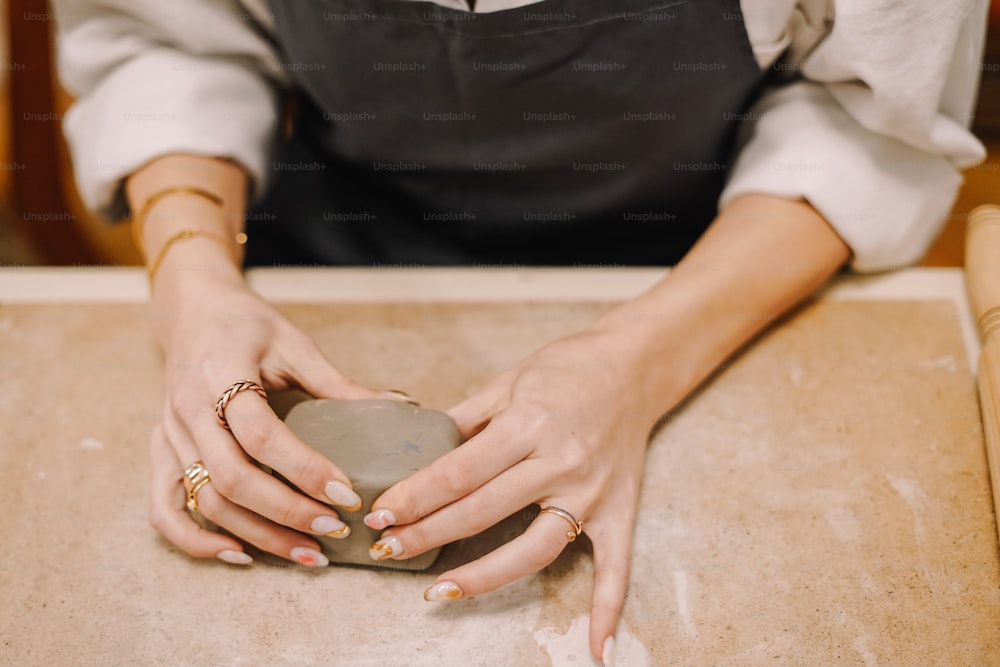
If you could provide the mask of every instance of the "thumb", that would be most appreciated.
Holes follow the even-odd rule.
[[[326,358],[313,341],[303,335],[300,339],[280,352],[291,380],[305,391],[314,397],[345,400],[399,398],[368,387],[343,374]]]
[[[509,371],[497,377],[481,389],[461,402],[448,409],[447,413],[455,420],[461,434],[463,442],[471,438],[483,430],[496,415],[506,407],[509,401],[511,387],[514,377],[513,372]]]

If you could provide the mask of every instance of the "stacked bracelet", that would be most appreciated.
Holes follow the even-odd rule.
[[[133,238],[136,246],[145,257],[146,253],[142,238],[143,224],[150,209],[160,200],[167,196],[175,194],[187,194],[197,196],[207,200],[217,206],[224,209],[224,201],[219,195],[198,186],[183,185],[166,188],[155,193],[146,200],[132,222]],[[221,244],[229,250],[231,240],[217,233],[204,230],[198,227],[190,227],[181,230],[169,237],[164,243],[149,266],[148,275],[151,283],[167,252],[176,242],[199,236],[207,237]],[[246,234],[241,232],[233,240],[240,245],[245,244],[247,239]]]

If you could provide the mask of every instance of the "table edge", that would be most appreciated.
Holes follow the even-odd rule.
[[[265,299],[277,303],[396,302],[597,301],[628,299],[649,288],[670,270],[663,268],[520,268],[516,269],[452,268],[257,268],[247,271],[248,284]],[[149,293],[145,270],[138,267],[52,267],[0,266],[0,304],[25,303],[134,303],[147,301]],[[890,273],[865,275],[843,274],[818,293],[817,298],[844,300],[947,300],[958,309],[959,323],[971,370],[976,370],[980,343],[966,294],[963,269],[915,267]]]

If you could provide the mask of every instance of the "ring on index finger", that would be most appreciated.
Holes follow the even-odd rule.
[[[215,410],[219,424],[227,430],[231,430],[225,415],[225,410],[230,401],[240,392],[247,390],[251,390],[257,393],[267,401],[267,396],[265,391],[261,385],[254,381],[250,380],[240,380],[230,385],[220,396],[216,401]]]
[[[577,521],[575,517],[567,511],[557,507],[551,506],[540,509],[539,515],[546,513],[555,514],[570,523],[572,529],[566,532],[566,536],[569,542],[573,542],[583,531],[584,525],[583,521]]]

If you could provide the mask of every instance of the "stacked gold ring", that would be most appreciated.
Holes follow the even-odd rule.
[[[184,474],[183,481],[187,495],[186,506],[192,512],[199,512],[199,508],[197,500],[197,494],[203,486],[211,481],[210,476],[203,462],[199,460],[191,464],[184,469]]]
[[[225,410],[230,401],[240,392],[247,390],[253,390],[266,400],[268,399],[265,391],[261,385],[252,380],[240,380],[232,384],[221,394],[216,403],[215,410],[219,424],[227,430],[231,430],[225,415]]]
[[[573,542],[583,531],[584,525],[582,521],[577,521],[573,515],[565,510],[553,506],[549,506],[541,509],[539,514],[550,513],[559,516],[571,524],[572,530],[566,532],[566,536],[569,542]]]

